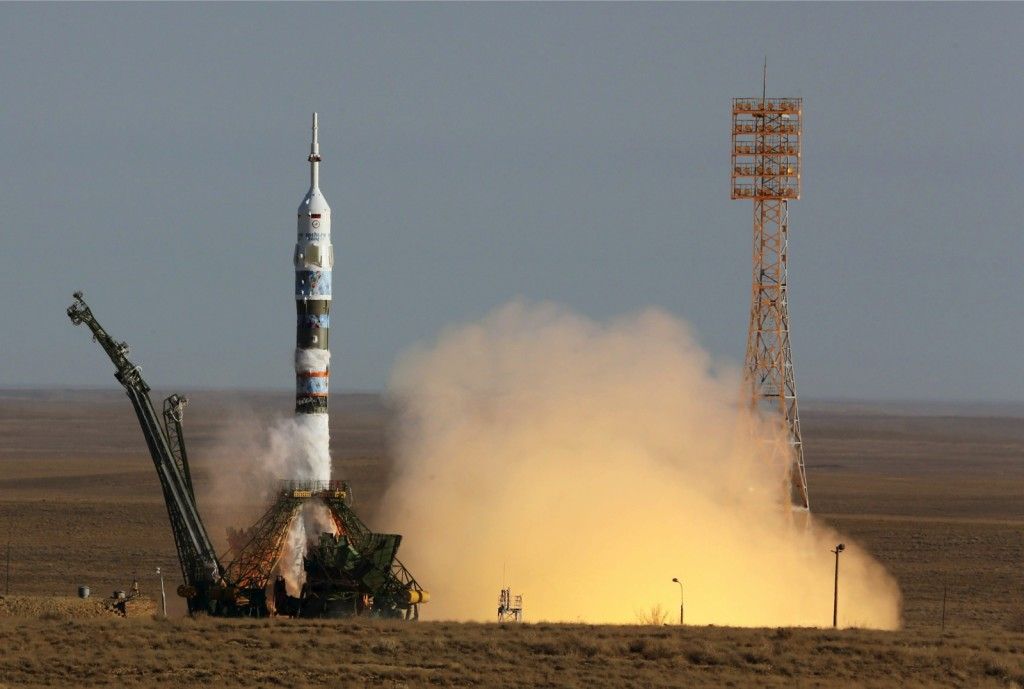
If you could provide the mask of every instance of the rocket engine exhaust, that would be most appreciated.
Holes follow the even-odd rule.
[[[900,627],[900,593],[895,581],[864,549],[815,519],[806,530],[779,507],[789,503],[791,456],[764,450],[764,435],[788,442],[782,428],[761,428],[735,400],[741,374],[715,361],[701,348],[688,325],[658,308],[600,323],[555,305],[515,301],[478,321],[445,330],[436,341],[414,348],[397,365],[390,391],[400,412],[394,472],[382,512],[406,538],[406,553],[435,585],[434,618],[461,620],[492,620],[495,589],[509,571],[517,589],[525,595],[533,620],[631,624],[655,604],[672,611],[681,601],[672,576],[686,582],[686,618],[690,623],[747,626],[827,626],[832,622],[834,544],[847,543],[840,592],[841,625],[891,629]]]

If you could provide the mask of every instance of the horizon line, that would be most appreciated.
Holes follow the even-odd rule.
[[[925,398],[903,397],[881,397],[801,396],[800,404],[821,405],[843,404],[886,405],[910,405],[932,407],[950,407],[967,406],[980,407],[1019,406],[1024,407],[1024,399],[982,399],[976,398],[936,400]],[[45,393],[69,392],[73,393],[106,392],[115,392],[123,390],[119,385],[102,386],[94,385],[34,385],[0,384],[0,396],[10,393],[38,392]],[[286,387],[234,386],[230,387],[192,386],[168,386],[168,388],[153,385],[154,389],[169,389],[173,388],[184,391],[220,393],[295,394],[293,389]],[[332,395],[347,396],[370,396],[383,397],[388,394],[386,389],[344,388],[330,391]]]

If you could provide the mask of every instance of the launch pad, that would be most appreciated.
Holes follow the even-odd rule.
[[[157,416],[139,367],[128,359],[129,346],[112,338],[97,321],[79,291],[66,312],[74,325],[85,324],[115,366],[115,377],[124,387],[134,407],[161,484],[184,581],[176,592],[186,600],[189,612],[221,616],[264,616],[275,614],[309,617],[335,617],[357,615],[418,620],[420,605],[430,597],[396,557],[402,536],[372,532],[353,511],[350,503],[351,491],[344,481],[282,482],[273,503],[256,523],[246,529],[229,531],[229,551],[218,557],[208,536],[196,503],[182,426],[186,397],[173,394],[164,401],[162,418]],[[334,529],[324,534],[302,559],[306,580],[298,596],[289,596],[278,572],[288,530],[305,505],[323,505]],[[267,596],[274,575],[273,598]]]
[[[268,572],[273,572],[280,562],[288,529],[306,505],[323,505],[333,526],[333,531],[321,533],[316,544],[310,547],[303,559],[303,568],[306,579],[299,596],[289,596],[283,576],[278,575],[274,581],[273,610],[276,614],[307,617],[329,617],[370,614],[380,617],[418,619],[418,604],[429,601],[429,594],[423,590],[396,556],[402,535],[373,533],[350,507],[351,490],[345,481],[327,481],[282,481],[275,500],[260,520],[248,530],[228,532],[231,552],[237,555],[231,565],[238,581],[251,581],[252,588],[266,590]]]

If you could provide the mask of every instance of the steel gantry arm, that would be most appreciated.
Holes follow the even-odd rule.
[[[169,444],[169,448],[176,465],[183,478],[191,499],[195,504],[195,495],[184,441],[182,424],[184,408],[188,404],[188,400],[184,395],[173,394],[164,400],[163,411],[164,428]]]
[[[84,300],[81,292],[75,292],[73,304],[66,311],[73,324],[85,324],[113,363],[116,370],[115,377],[124,387],[137,415],[161,484],[185,581],[188,586],[205,589],[212,585],[222,585],[223,572],[196,506],[181,434],[180,415],[183,399],[172,395],[165,406],[165,425],[161,424],[149,397],[150,389],[142,377],[140,369],[128,359],[129,348],[126,343],[114,340],[100,325]]]

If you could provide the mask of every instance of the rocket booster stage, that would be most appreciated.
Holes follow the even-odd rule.
[[[318,117],[314,112],[312,123],[312,139],[309,160],[310,166],[310,187],[298,210],[297,239],[294,256],[295,276],[295,293],[297,317],[295,366],[296,374],[296,414],[326,414],[328,409],[329,377],[329,320],[333,255],[330,232],[330,208],[318,185],[319,172]]]

